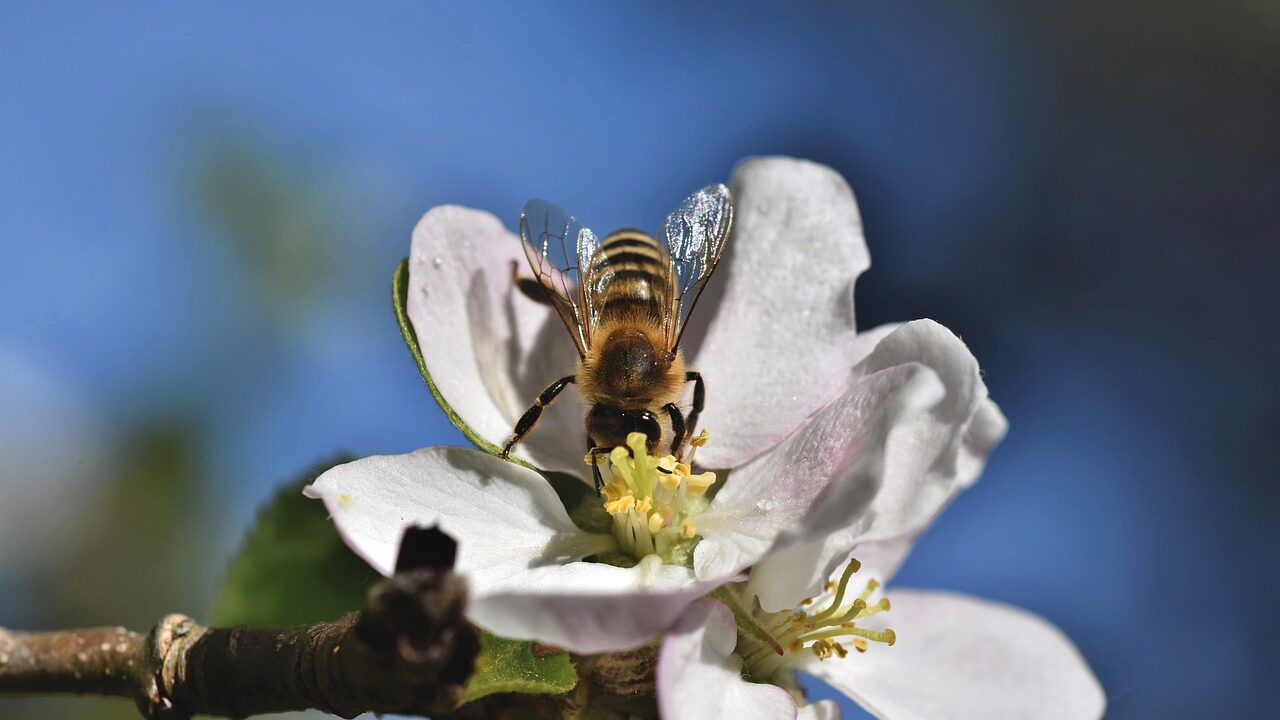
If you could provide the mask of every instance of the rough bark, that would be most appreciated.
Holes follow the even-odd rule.
[[[366,608],[329,623],[278,628],[247,627],[207,628],[182,615],[165,616],[146,636],[120,628],[99,628],[36,633],[13,632],[0,628],[0,695],[66,693],[132,697],[146,718],[173,720],[200,714],[231,717],[314,708],[349,718],[365,712],[425,715],[453,708],[459,701],[479,648],[477,631],[465,619],[466,584],[451,572],[455,545],[439,530],[408,530],[402,542],[396,574],[371,590]]]

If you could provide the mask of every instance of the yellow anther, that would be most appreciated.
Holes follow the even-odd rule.
[[[697,447],[703,447],[709,442],[709,433],[704,427],[698,435],[689,440],[690,445]]]
[[[838,657],[842,659],[847,656],[847,651],[841,643],[832,641],[832,645]]]
[[[655,553],[665,562],[688,564],[691,559],[691,542],[698,539],[697,529],[692,520],[707,506],[706,491],[715,481],[714,473],[691,474],[690,460],[683,462],[673,455],[656,456],[650,453],[648,440],[644,433],[628,433],[624,446],[613,447],[608,454],[610,479],[603,488],[603,506],[615,519],[613,533],[623,551],[637,559]]]
[[[865,639],[854,637],[851,641],[855,649],[860,653],[865,653],[868,648],[868,643]]]
[[[648,528],[651,533],[657,533],[664,527],[665,521],[662,515],[655,513],[650,515],[648,521]]]
[[[614,478],[603,487],[602,490],[607,500],[612,501],[620,499],[622,496],[630,494],[630,490],[624,481],[619,478]]]
[[[636,502],[634,496],[628,494],[623,496],[616,500],[604,503],[606,511],[612,514],[619,514],[626,513],[630,510],[635,507]]]
[[[812,650],[817,657],[821,660],[826,660],[839,652],[839,646],[831,641],[823,639],[815,642],[812,646]]]
[[[684,479],[689,495],[694,497],[698,497],[704,494],[710,486],[714,484],[716,480],[716,473],[709,471],[696,475],[690,475]]]

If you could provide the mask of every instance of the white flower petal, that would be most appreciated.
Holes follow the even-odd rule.
[[[632,649],[648,642],[678,619],[688,605],[715,588],[718,583],[698,583],[687,568],[664,564],[655,556],[650,556],[634,568],[622,568],[598,563],[576,562],[557,567],[540,567],[513,577],[508,586],[474,597],[468,609],[469,616],[478,624],[503,637],[534,640],[584,654]]]
[[[860,561],[862,577],[874,578],[882,584],[888,584],[913,548],[923,528],[891,539],[870,541],[860,543],[854,547],[851,556]]]
[[[903,325],[883,340],[855,370],[855,375],[873,377],[890,368],[922,364],[934,371],[945,387],[945,396],[925,412],[901,415],[902,423],[890,429],[883,448],[883,456],[853,467],[856,471],[830,489],[803,520],[780,536],[770,554],[754,567],[750,584],[765,609],[773,611],[792,607],[800,600],[815,593],[825,580],[860,544],[917,536],[957,492],[977,479],[990,448],[1003,436],[1008,424],[988,397],[975,360],[965,345],[945,328],[930,320],[921,320]],[[877,489],[869,506],[865,500],[868,485]],[[869,471],[881,474],[878,482],[861,476]]]
[[[797,720],[841,720],[841,714],[839,706],[836,702],[828,700],[823,700],[801,707],[798,712]]]
[[[407,308],[431,379],[449,412],[483,441],[500,447],[511,434],[516,421],[546,384],[574,372],[577,355],[572,342],[554,311],[525,297],[511,283],[512,262],[522,274],[528,272],[521,241],[490,213],[457,206],[440,206],[429,211],[415,227],[410,258]],[[581,403],[571,388],[545,414],[532,435],[513,453],[541,467],[559,469],[583,475],[582,455],[585,450]],[[564,432],[570,426],[579,432]]]
[[[456,569],[470,578],[472,593],[479,594],[510,585],[540,566],[560,565],[615,547],[611,536],[586,533],[574,525],[551,486],[536,472],[469,448],[433,447],[398,456],[374,456],[329,469],[304,491],[308,496],[322,499],[347,544],[384,576],[392,573],[402,533],[408,525],[438,526],[459,543]]]
[[[664,640],[657,663],[656,680],[660,717],[665,720],[791,720],[797,717],[796,704],[787,691],[777,686],[745,681],[741,675],[742,660],[733,653],[737,640],[737,629],[732,614],[726,606],[715,600],[703,600],[694,604]]]
[[[647,642],[677,619],[687,605],[713,589],[719,583],[698,583],[688,568],[664,565],[654,556],[631,569],[578,561],[585,556],[615,549],[613,537],[583,532],[572,523],[554,492],[540,474],[474,449],[437,447],[399,456],[376,456],[333,468],[319,477],[305,492],[323,500],[345,542],[382,574],[391,574],[403,529],[409,525],[438,526],[458,541],[457,571],[469,578],[471,597],[467,612],[474,622],[499,635],[516,639],[531,639],[583,653],[628,649]]]
[[[866,709],[879,717],[897,720],[947,718],[1090,720],[1101,716],[1107,704],[1101,686],[1070,639],[1044,619],[1014,607],[949,593],[894,589],[887,592],[894,608],[885,616],[897,632],[897,642],[892,648],[874,644],[868,652],[840,660],[812,661],[803,668],[854,698]]]
[[[1006,434],[1009,426],[1007,419],[994,401],[984,396],[964,434],[961,448],[957,456],[957,479],[964,488],[971,486],[979,478],[984,467],[987,455]]]
[[[859,354],[853,303],[853,282],[870,264],[855,198],[845,180],[831,168],[803,160],[776,157],[745,160],[735,170],[732,182],[735,210],[733,235],[707,294],[708,325],[705,337],[690,339],[689,346],[697,348],[690,367],[703,373],[707,384],[707,405],[700,424],[712,432],[713,442],[698,452],[707,467],[736,467],[785,438],[806,418],[837,396]]]
[[[944,390],[934,373],[921,365],[900,365],[859,379],[841,397],[817,414],[810,423],[769,453],[734,471],[706,511],[694,520],[702,538],[695,551],[695,569],[700,578],[718,577],[742,570],[758,561],[774,544],[776,539],[813,512],[814,500],[837,491],[848,515],[854,518],[873,501],[879,489],[887,440],[902,425],[914,424],[911,418],[938,402]]]

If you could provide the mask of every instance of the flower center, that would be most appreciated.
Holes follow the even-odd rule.
[[[682,461],[671,455],[659,457],[648,455],[646,436],[642,433],[629,433],[625,445],[614,448],[609,457],[611,479],[603,487],[604,508],[613,519],[612,531],[622,551],[637,560],[653,554],[661,557],[664,563],[688,565],[691,561],[692,549],[699,536],[692,519],[707,506],[706,493],[716,480],[715,472],[692,473],[691,464],[696,449],[706,444],[708,435],[705,430],[690,441],[690,449]]]
[[[860,569],[860,562],[851,558],[838,582],[828,582],[819,596],[805,599],[796,610],[766,613],[754,602],[754,609],[748,610],[736,592],[728,587],[712,595],[729,603],[739,626],[738,653],[743,657],[745,669],[758,681],[767,681],[811,655],[822,661],[832,658],[846,658],[850,646],[859,653],[866,652],[871,641],[891,646],[897,641],[893,629],[875,630],[859,625],[864,619],[890,610],[890,600],[883,596],[873,603],[870,598],[880,586],[875,579],[868,580],[860,594],[850,599],[849,587],[852,576]]]

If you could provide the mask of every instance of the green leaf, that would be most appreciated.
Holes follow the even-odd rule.
[[[562,695],[573,689],[577,683],[577,675],[568,653],[536,645],[531,642],[505,639],[482,631],[481,640],[482,650],[476,664],[476,669],[468,684],[463,702],[470,702],[495,693],[543,694]]]
[[[381,576],[345,546],[328,517],[323,503],[303,497],[301,489],[327,468],[350,460],[345,458],[315,468],[281,490],[260,512],[241,549],[234,559],[214,601],[211,622],[217,625],[281,625],[311,623],[335,620],[345,612],[363,608],[367,589]]]
[[[434,382],[426,365],[417,336],[407,313],[407,303],[409,280],[409,262],[406,257],[398,265],[393,276],[393,306],[399,328],[420,373],[433,397],[449,419],[463,434],[469,440],[480,449],[494,455],[501,455],[501,448],[479,436],[458,414],[445,399]],[[511,461],[536,470],[533,466],[512,456]]]

